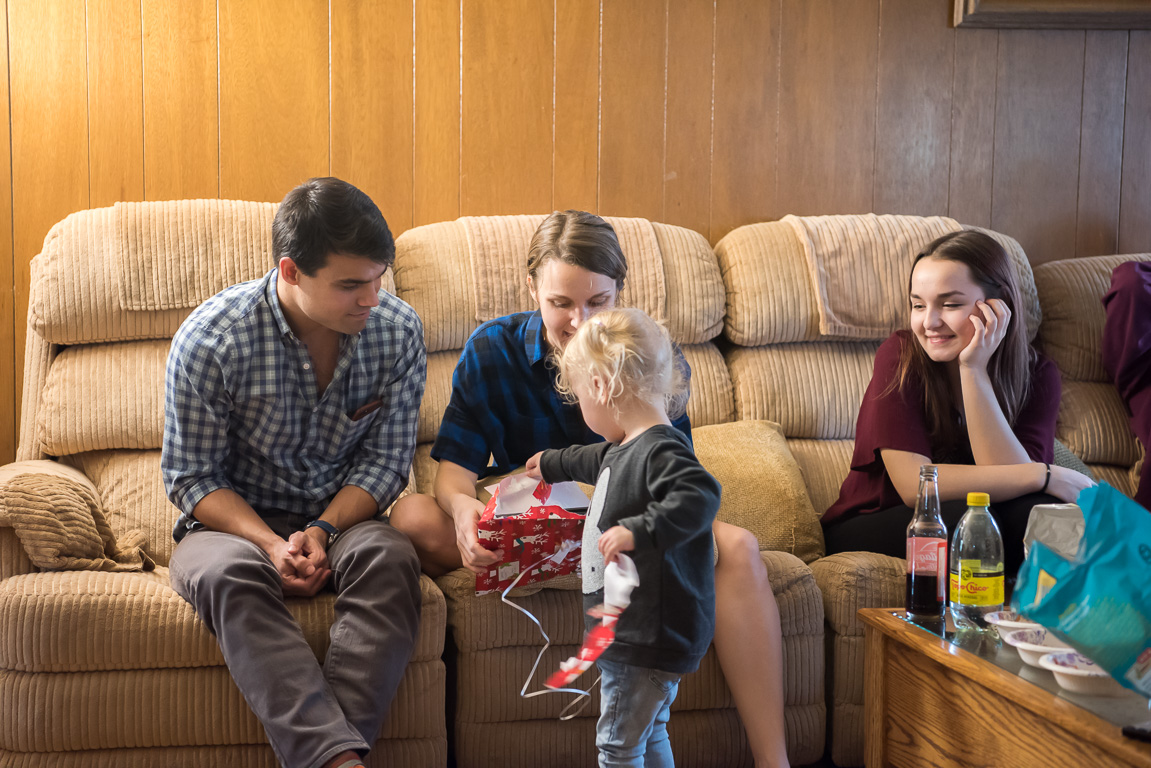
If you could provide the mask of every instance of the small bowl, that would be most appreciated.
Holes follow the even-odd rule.
[[[1051,670],[1060,686],[1073,693],[1101,696],[1123,696],[1127,690],[1108,673],[1092,661],[1078,652],[1063,652],[1047,653],[1040,658],[1039,663],[1042,668]]]
[[[1006,634],[1012,631],[1022,629],[1038,629],[1043,627],[1039,624],[1028,620],[1016,612],[1008,609],[987,614],[984,618],[990,624],[994,626],[1002,639],[1006,640]]]
[[[1003,638],[1006,643],[1016,648],[1024,662],[1032,666],[1040,667],[1039,661],[1042,656],[1055,652],[1069,652],[1073,650],[1065,645],[1061,640],[1044,628],[1013,630]]]

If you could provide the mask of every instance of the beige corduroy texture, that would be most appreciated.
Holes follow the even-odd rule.
[[[453,221],[426,225],[407,230],[396,239],[397,254],[394,268],[396,295],[413,307],[423,322],[428,353],[462,349],[469,335],[477,327],[475,298],[471,286],[475,278],[471,273],[467,241],[458,222]],[[526,251],[524,257],[524,272],[519,279],[526,280]]]
[[[822,556],[824,552],[822,529],[807,492],[800,469],[787,446],[787,442],[778,425],[767,421],[743,420],[693,430],[693,442],[698,459],[719,481],[723,489],[719,520],[748,529],[759,541],[760,548],[788,552],[809,563]]]
[[[28,573],[33,570],[33,566],[18,537],[12,528],[0,524],[0,580],[21,574]]]
[[[67,571],[18,575],[0,583],[0,669],[22,672],[64,673],[135,669],[153,670],[186,667],[221,667],[225,664],[217,643],[188,603],[170,587],[167,567],[148,572]],[[446,607],[441,593],[428,577],[421,577],[421,627],[412,656],[412,661],[437,661],[443,650]],[[285,602],[318,659],[322,659],[329,645],[329,629],[334,616],[335,595],[325,592],[312,599],[290,599]]]
[[[395,282],[397,295],[414,307],[423,320],[429,353],[461,349],[470,333],[484,320],[535,308],[526,285],[528,243],[543,216],[516,216],[465,217],[453,222],[443,222],[409,229],[397,239]],[[686,229],[640,219],[604,217],[614,227],[630,266],[620,305],[637,307],[666,322],[673,339],[682,344],[697,344],[714,338],[722,327],[724,308],[724,285],[716,259],[703,236]]]
[[[691,370],[690,395],[687,405],[687,412],[693,428],[735,421],[735,405],[732,379],[721,354],[713,343],[701,343],[681,346],[682,350]]]
[[[1097,481],[1105,481],[1121,492],[1129,496],[1133,496],[1138,486],[1139,473],[1136,469],[1137,465],[1130,468],[1101,464],[1088,464],[1089,468]]]
[[[467,244],[471,272],[476,278],[472,285],[478,322],[483,322],[516,312],[535,309],[526,281],[528,252],[531,238],[544,216],[487,216],[459,218]],[[615,231],[628,264],[627,280],[619,301],[623,306],[638,306],[658,321],[667,322],[663,258],[652,223],[645,219],[604,217]]]
[[[731,231],[716,244],[715,251],[723,277],[726,299],[724,335],[734,343],[746,347],[788,342],[811,341],[820,338],[817,298],[809,277],[803,248],[790,225],[779,222],[746,225]]]
[[[135,339],[170,338],[191,310],[186,308],[159,312],[134,312],[125,310],[120,306],[118,272],[120,265],[116,250],[114,208],[108,207],[74,213],[53,227],[45,239],[42,252],[32,260],[39,277],[31,282],[29,296],[29,321],[37,333],[47,341],[58,344],[76,344]]]
[[[271,223],[277,204],[222,200],[186,200],[119,204],[72,214],[51,229],[35,262],[40,262],[41,277],[32,281],[29,297],[29,320],[38,333],[51,343],[72,344],[171,337],[194,306],[229,285],[260,277],[275,266],[271,250]],[[383,279],[383,290],[395,292],[390,269]],[[149,307],[169,307],[146,312]]]
[[[550,720],[516,723],[466,724],[457,729],[456,744],[458,752],[466,754],[458,763],[458,768],[582,768],[595,764],[595,717],[583,717],[567,723]],[[668,726],[670,740],[677,765],[693,768],[751,768],[753,763],[738,715],[734,709],[710,711],[678,711],[674,710]],[[822,750],[815,747],[817,733],[823,726],[823,713],[821,708],[790,708],[785,711],[785,730],[791,764],[798,765],[812,763],[822,755]],[[509,755],[505,745],[510,743],[517,746]]]
[[[1034,275],[1044,318],[1039,337],[1040,346],[1058,365],[1065,378],[1079,381],[1110,382],[1102,364],[1101,341],[1106,313],[1100,299],[1110,290],[1111,273],[1119,264],[1129,261],[1151,261],[1151,254],[1130,254],[1069,259],[1041,264],[1035,268]]]
[[[475,597],[473,577],[461,569],[437,580],[445,595],[453,640],[458,649],[456,689],[455,737],[461,767],[519,765],[583,766],[594,760],[594,715],[598,710],[598,691],[575,723],[562,724],[556,719],[571,697],[551,694],[522,700],[518,694],[544,641],[531,621],[493,596]],[[788,552],[760,552],[780,608],[784,658],[785,719],[792,763],[810,762],[822,754],[824,720],[823,689],[823,611],[810,569]],[[699,671],[685,677],[672,717],[672,729],[679,722],[681,734],[690,734],[681,748],[715,750],[714,762],[698,762],[677,751],[680,764],[703,765],[744,765],[749,758],[741,729],[728,734],[726,723],[735,714],[713,650],[704,658]],[[541,680],[577,649],[584,633],[579,592],[544,589],[514,600],[538,618],[553,642],[529,691],[541,689]],[[584,744],[570,735],[577,727],[589,729]],[[545,742],[526,737],[537,728]],[[699,730],[687,730],[693,719]]]
[[[156,565],[141,548],[146,535],[138,530],[125,532],[118,538],[112,531],[104,515],[99,498],[90,484],[76,482],[51,474],[25,473],[0,482],[0,523],[14,529],[32,563],[42,570],[132,571],[153,569]]]
[[[41,393],[51,364],[59,351],[59,347],[49,343],[39,336],[29,322],[26,332],[23,383],[20,420],[16,456],[16,461],[23,461],[43,459],[46,454],[38,440]],[[35,260],[32,265],[33,281],[38,268]]]
[[[161,670],[133,669],[62,675],[0,671],[0,710],[23,713],[23,717],[0,720],[0,748],[28,752],[215,744],[255,744],[264,740],[263,730],[236,687],[226,666]],[[381,732],[383,738],[436,738],[442,731],[444,667],[439,660],[409,663]],[[49,722],[67,723],[69,727],[43,728]]]
[[[427,354],[427,372],[425,392],[420,406],[417,436],[418,443],[429,443],[435,440],[442,418],[451,396],[452,376],[460,356],[460,350],[450,350]]]
[[[860,713],[864,705],[863,681],[864,677],[863,626],[857,615],[858,609],[872,607],[899,607],[904,601],[906,562],[901,559],[866,552],[851,552],[832,555],[812,564],[812,571],[823,598],[830,653],[827,666],[831,678],[828,689],[832,694],[831,709],[832,757],[839,766],[863,765],[863,723]]]
[[[146,551],[161,565],[167,565],[175,545],[170,534],[180,511],[168,500],[160,470],[160,450],[147,451],[117,450],[88,452],[64,457],[61,461],[74,467],[91,480],[100,496],[109,522],[115,532],[138,529],[148,532]]]
[[[117,202],[114,207],[119,302],[122,309],[132,311],[154,311],[193,308],[230,285],[257,277],[269,269],[272,249],[271,226],[278,204],[219,200],[185,200],[181,201]]]
[[[728,297],[723,334],[737,345],[748,347],[789,342],[814,341],[826,335],[820,328],[820,300],[810,273],[804,245],[791,222],[779,221],[746,225],[730,232],[714,247]],[[897,261],[902,271],[895,277],[890,255],[895,242],[902,239],[910,246],[911,237],[892,225],[898,221],[910,231],[928,235],[920,217],[876,217],[869,215],[812,218],[833,220],[846,237],[858,238],[868,228],[874,237],[891,238],[866,251],[886,277],[882,284],[877,283],[874,264],[846,265],[846,271],[836,273],[845,290],[844,299],[866,326],[888,329],[867,338],[880,339],[905,324],[907,270],[912,259]],[[1030,267],[1021,248],[1014,239],[983,229],[1004,244],[1018,272],[1030,337],[1034,337],[1041,315]],[[871,228],[870,219],[883,220],[883,228]],[[886,327],[869,319],[873,317],[886,317]],[[858,287],[863,293],[858,299],[849,291]],[[917,245],[912,257],[933,237]]]
[[[772,345],[752,348],[733,347],[725,354],[734,385],[736,416],[741,419],[765,419],[779,423],[789,438],[841,439],[854,437],[858,408],[871,377],[877,344],[873,342],[819,342]]]
[[[839,496],[840,489],[850,470],[850,462],[854,449],[854,439],[842,439],[832,440],[788,439],[788,447],[801,469],[816,514],[821,516]]]
[[[1064,380],[1063,385],[1063,396],[1060,403],[1057,436],[1077,455],[1089,464],[1101,463],[1129,467],[1138,460],[1140,453],[1138,442],[1130,428],[1126,411],[1118,392],[1112,384]]]
[[[65,348],[54,361],[44,383],[39,419],[38,437],[43,450],[50,455],[60,456],[88,451],[112,449],[159,449],[163,440],[165,367],[170,340],[151,340],[123,343],[82,345]]]
[[[724,284],[715,255],[706,239],[698,233],[681,227],[651,222],[663,257],[664,275],[668,299],[667,322],[670,335],[681,345],[693,345],[712,340],[722,333],[725,305]]]
[[[1027,324],[1028,339],[1032,342],[1036,339],[1043,315],[1030,262],[1021,245],[1013,238],[995,231],[965,224],[963,230],[982,232],[997,241],[1010,257],[1015,268],[1024,314]]]
[[[786,216],[781,220],[792,227],[802,247],[817,297],[820,333],[825,336],[859,339],[883,339],[903,323],[907,275],[911,264],[924,245],[944,234],[958,230],[960,225],[950,218],[864,214],[845,216]]]
[[[476,278],[471,284],[476,320],[482,322],[531,308],[532,302],[526,281],[528,251],[532,235],[545,217],[541,215],[461,217],[457,220],[466,242],[470,271]]]
[[[158,768],[203,768],[207,766],[243,766],[247,768],[279,768],[270,745],[237,745],[233,746],[189,746],[100,750],[74,752],[15,753],[0,749],[0,768]],[[368,768],[392,768],[396,766],[444,766],[447,760],[446,738],[380,739],[364,761]]]

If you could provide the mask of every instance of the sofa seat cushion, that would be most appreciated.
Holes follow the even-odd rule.
[[[21,715],[0,720],[0,751],[31,752],[251,744],[268,744],[262,728],[224,666],[194,668],[113,670],[66,674],[24,673],[0,669],[0,710]],[[431,740],[444,737],[444,665],[440,658],[411,662],[407,667],[379,736],[386,738]],[[99,763],[90,755],[88,765],[125,765],[118,761]],[[242,765],[233,758],[217,765]]]
[[[188,604],[169,585],[167,567],[144,573],[116,573],[81,571],[24,574],[0,581],[0,670],[15,672],[78,672],[224,666],[217,642]],[[430,579],[421,576],[421,625],[412,661],[438,659],[443,651],[446,611],[442,594]],[[319,660],[327,650],[335,596],[328,591],[312,599],[290,599],[286,602]]]
[[[454,726],[460,766],[537,765],[544,752],[556,766],[581,766],[594,759],[594,725],[599,709],[598,686],[578,717],[567,723],[557,720],[573,696],[550,694],[522,699],[519,693],[545,641],[536,625],[520,612],[502,603],[497,595],[475,596],[472,574],[461,569],[437,579],[447,602],[448,622],[456,652],[452,685],[456,691]],[[810,567],[786,552],[760,552],[779,606],[783,639],[785,714],[791,759],[797,764],[813,762],[822,754],[825,720],[824,697],[824,609]],[[674,744],[677,734],[705,738],[713,753],[690,764],[719,766],[749,764],[750,757],[740,728],[729,732],[728,725],[738,726],[738,717],[712,647],[702,661],[699,670],[684,677],[669,728]],[[543,680],[580,647],[584,632],[581,592],[546,589],[514,600],[538,619],[552,641],[527,692],[543,690]],[[576,687],[587,688],[596,680],[594,669],[577,680]],[[547,740],[543,753],[538,742],[524,735],[534,733]],[[556,738],[565,746],[574,732],[582,737],[557,751]]]

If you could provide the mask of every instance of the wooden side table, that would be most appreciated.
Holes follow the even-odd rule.
[[[1136,694],[1111,699],[1063,693],[1049,671],[1026,666],[1012,647],[994,642],[972,653],[956,646],[949,638],[907,622],[901,609],[860,609],[865,628],[866,765],[870,768],[885,766],[933,766],[1019,768],[1062,766],[1135,766],[1151,768],[1151,744],[1122,736],[1121,725],[1151,719],[1146,699]]]

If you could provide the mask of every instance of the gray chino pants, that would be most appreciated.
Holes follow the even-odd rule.
[[[366,753],[375,742],[415,645],[420,611],[419,564],[410,541],[386,522],[371,519],[342,533],[327,554],[332,574],[326,587],[337,592],[329,649],[321,667],[298,625],[285,606],[280,576],[265,553],[256,545],[238,536],[205,530],[190,532],[175,549],[169,565],[173,589],[188,601],[217,638],[231,676],[262,724],[279,762],[288,768],[316,768],[346,749]],[[278,533],[285,536],[303,526],[302,521],[285,518],[266,521]]]

